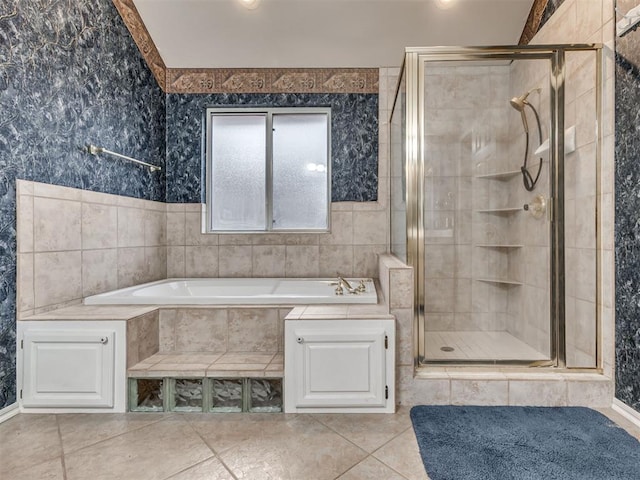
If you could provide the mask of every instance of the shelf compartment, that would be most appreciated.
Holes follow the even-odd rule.
[[[477,244],[476,247],[484,248],[503,249],[514,249],[523,248],[524,246],[525,245],[517,244]]]
[[[272,413],[281,412],[283,403],[282,396],[282,379],[249,379],[250,391],[248,411],[251,412]]]
[[[184,412],[203,412],[203,378],[194,379],[178,378],[175,379],[169,379],[168,383],[170,390],[169,401],[170,399],[169,411]]]
[[[488,278],[478,278],[474,280],[489,283],[508,286],[522,286],[523,284],[524,283],[508,279]]]
[[[229,378],[213,378],[210,383],[211,401],[210,412],[242,412],[244,409],[244,380],[240,378],[233,379]]]
[[[521,174],[521,170],[515,170],[511,171],[497,172],[487,174],[477,175],[476,178],[481,179],[493,179],[502,181],[506,181],[517,176]]]
[[[141,378],[129,378],[129,410],[133,412],[160,412],[164,411],[164,399],[166,396],[163,379]]]
[[[512,214],[518,212],[523,211],[523,207],[509,207],[507,208],[485,209],[480,209],[475,211],[479,213],[496,214]]]

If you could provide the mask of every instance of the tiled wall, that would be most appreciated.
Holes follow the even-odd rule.
[[[342,275],[347,276],[377,276],[377,254],[386,252],[388,239],[388,144],[386,124],[389,112],[387,88],[394,80],[386,81],[390,69],[382,68],[379,75],[380,89],[379,95],[317,95],[312,104],[330,104],[337,109],[332,111],[333,135],[334,164],[333,193],[347,198],[374,199],[378,201],[333,201],[331,211],[331,234],[202,234],[202,205],[198,203],[167,203],[167,273],[169,277],[315,277]],[[228,96],[200,95],[169,95],[168,105],[177,120],[169,122],[169,146],[168,163],[177,166],[169,173],[168,202],[198,202],[200,197],[200,144],[181,139],[182,132],[194,130],[199,136],[201,113],[210,100],[220,101]],[[267,101],[280,105],[284,100],[266,95],[249,95],[240,102],[236,95],[228,97],[237,103]],[[285,98],[284,103],[292,101],[308,103],[313,96],[298,95]],[[349,159],[357,160],[354,178],[347,175]],[[376,109],[372,119],[371,107]]]
[[[226,234],[214,235],[201,233],[201,204],[167,204],[167,273],[169,277],[330,277],[338,275],[347,276],[377,276],[376,255],[387,251],[387,222],[386,201],[362,203],[345,202],[332,204],[331,223],[331,233],[319,234]]]
[[[275,353],[283,351],[284,319],[291,309],[267,308],[236,308],[194,308],[160,309],[159,333],[160,343],[159,348],[161,353],[194,352],[232,352],[236,353],[249,352]]]
[[[18,250],[18,318],[70,304],[79,303],[83,297],[146,282],[166,278],[166,207],[164,203],[33,182],[17,180],[18,208],[17,246]]]
[[[15,183],[16,178],[156,200],[164,199],[164,172],[151,173],[146,169],[108,157],[96,158],[80,152],[76,147],[89,142],[163,166],[165,146],[165,97],[156,83],[111,1],[81,2],[44,2],[26,0],[0,2],[1,55],[4,60],[0,64],[0,212],[0,398],[0,408],[15,402],[16,266],[16,206]]]
[[[616,40],[616,96],[615,100],[616,132],[615,144],[616,154],[615,193],[615,244],[616,266],[615,278],[616,288],[616,397],[640,412],[640,318],[640,248],[638,226],[640,207],[640,138],[638,134],[640,97],[640,30],[635,30]],[[616,0],[619,16],[638,4],[637,0]]]
[[[567,315],[568,347],[575,355],[570,359],[575,367],[589,361],[596,348],[587,340],[595,329],[595,312],[599,313],[601,321],[603,367],[606,375],[613,376],[614,343],[613,290],[613,219],[614,125],[614,93],[613,76],[614,20],[613,1],[564,0],[531,43],[604,43],[604,66],[602,142],[602,156],[600,166],[600,183],[596,183],[595,143],[593,136],[594,91],[592,87],[593,65],[585,54],[575,55],[567,63],[566,126],[577,125],[576,152],[567,156],[565,163],[567,182],[565,186],[566,201],[567,265]],[[600,212],[597,226],[593,220],[594,204]],[[600,249],[598,250],[594,235],[594,224],[600,236]],[[601,268],[596,276],[596,260],[600,261]]]
[[[202,123],[207,107],[249,107],[253,106],[270,107],[294,107],[331,106],[331,134],[332,198],[333,202],[352,201],[373,201],[377,200],[378,168],[378,94],[321,94],[299,93],[275,94],[234,94],[168,94],[167,99],[167,201],[173,203],[191,203],[204,201],[205,194],[202,182],[204,175],[202,148]]]

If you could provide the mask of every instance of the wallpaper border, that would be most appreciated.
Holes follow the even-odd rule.
[[[160,88],[166,92],[166,77],[167,69],[164,62],[139,13],[132,0],[112,0],[126,27],[129,31],[133,39],[149,68],[152,72]]]
[[[137,9],[132,0],[112,0],[123,21],[160,87],[166,93],[190,93],[194,94],[211,93],[378,93],[378,68],[238,68],[234,69],[220,68],[167,68]]]
[[[518,43],[520,45],[527,45],[539,30],[542,19],[549,0],[534,0],[522,33]]]

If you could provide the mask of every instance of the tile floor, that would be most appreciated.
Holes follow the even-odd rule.
[[[411,480],[428,479],[420,459],[407,408],[401,408],[395,415],[373,414],[340,415],[336,414],[161,414],[145,413],[113,414],[21,414],[0,424],[0,477],[4,480],[96,480],[100,479],[249,480],[315,480],[330,479],[353,480]],[[600,410],[640,439],[640,430],[611,410]]]

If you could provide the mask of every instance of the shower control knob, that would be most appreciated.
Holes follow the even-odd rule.
[[[528,212],[536,219],[541,219],[544,215],[546,211],[547,205],[545,197],[541,195],[537,195],[530,203],[524,204],[523,209]]]

